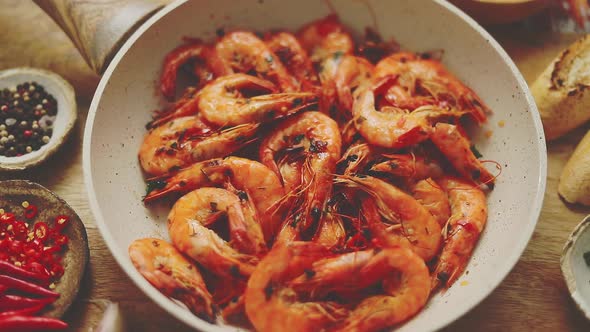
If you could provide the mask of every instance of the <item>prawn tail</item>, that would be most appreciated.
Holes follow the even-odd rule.
[[[190,100],[180,101],[175,104],[171,107],[167,109],[160,111],[156,111],[153,117],[154,119],[148,124],[150,128],[154,128],[168,122],[173,119],[183,116],[192,115],[198,113],[198,98],[191,98]]]
[[[431,293],[439,289],[439,288],[448,289],[458,278],[461,274],[464,268],[464,264],[455,264],[444,260],[440,260],[433,274],[432,273]]]
[[[215,323],[215,316],[217,309],[215,305],[209,301],[206,301],[204,298],[187,293],[183,296],[179,296],[181,301],[186,304],[189,308],[189,310],[197,316],[205,320],[210,323]]]
[[[468,113],[471,118],[478,124],[481,125],[487,122],[487,114],[491,114],[491,111],[475,93],[470,93],[464,98],[467,99],[464,103],[468,105],[466,108],[470,110]]]
[[[159,199],[165,197],[178,189],[179,185],[170,185],[169,178],[170,177],[164,176],[148,179],[146,186],[146,194],[142,199],[144,203],[148,203]]]

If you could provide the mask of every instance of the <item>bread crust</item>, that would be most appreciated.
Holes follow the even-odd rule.
[[[544,128],[546,139],[551,140],[559,137],[590,120],[590,35],[586,35],[572,44],[557,57],[552,62],[531,86],[531,90],[537,104]]]
[[[569,203],[580,203],[586,205],[590,205],[590,130],[578,145],[562,171],[558,187],[559,194]]]

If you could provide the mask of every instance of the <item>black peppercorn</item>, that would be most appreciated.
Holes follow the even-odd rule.
[[[22,155],[38,150],[44,145],[48,143],[53,133],[53,125],[57,111],[57,100],[45,91],[44,87],[35,82],[24,82],[13,88],[5,88],[0,90],[0,156],[5,156],[10,157]]]

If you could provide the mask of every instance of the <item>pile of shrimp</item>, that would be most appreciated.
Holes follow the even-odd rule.
[[[295,33],[283,31],[262,34],[239,30],[221,33],[213,43],[192,39],[170,52],[164,60],[159,88],[171,106],[155,113],[139,152],[139,162],[147,178],[146,204],[164,198],[175,199],[167,220],[170,242],[154,238],[139,239],[129,246],[129,256],[140,273],[164,294],[185,304],[194,314],[210,322],[239,325],[259,331],[377,331],[400,324],[420,312],[433,292],[447,289],[461,276],[484,228],[487,217],[486,192],[493,189],[495,178],[477,158],[463,126],[467,121],[481,126],[490,111],[479,97],[431,55],[401,51],[394,42],[385,42],[369,30],[364,41],[357,45],[335,14],[308,24]],[[193,82],[177,99],[177,74],[191,77]]]

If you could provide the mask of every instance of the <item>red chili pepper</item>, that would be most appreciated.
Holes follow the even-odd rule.
[[[43,241],[48,238],[49,229],[47,223],[43,222],[36,222],[34,226],[33,230],[35,238],[39,240]]]
[[[16,332],[25,331],[29,332],[36,331],[61,330],[68,328],[68,324],[58,319],[45,317],[35,317],[19,315],[13,315],[0,318],[0,331],[11,331]]]
[[[25,240],[27,236],[28,230],[28,229],[26,225],[23,221],[20,221],[16,220],[12,222],[13,229],[12,227],[12,232],[15,236],[16,239],[21,240]]]
[[[31,262],[27,262],[25,267],[27,271],[37,276],[35,280],[39,280],[42,284],[46,284],[48,283],[51,276],[50,275],[47,269],[40,263],[36,261],[29,261]]]
[[[64,215],[60,215],[55,218],[54,227],[54,229],[61,232],[69,223],[70,219],[68,216]]]
[[[67,236],[63,235],[59,235],[55,237],[54,242],[57,246],[61,247],[67,244],[68,243],[68,239]]]
[[[36,206],[32,204],[28,204],[30,205],[26,208],[25,209],[25,216],[27,219],[31,219],[35,217],[37,214],[38,210]]]
[[[41,304],[27,308],[23,309],[0,312],[0,318],[7,316],[18,315],[20,315],[29,316],[37,313],[44,308],[47,304],[48,303],[41,303]]]
[[[54,263],[51,267],[50,270],[50,274],[55,277],[60,277],[63,275],[64,271],[64,269],[62,265],[58,263]]]
[[[57,293],[32,283],[5,275],[0,275],[0,285],[6,286],[10,289],[12,289],[35,295],[50,297],[59,297],[59,293]]]
[[[1,215],[0,216],[0,223],[4,223],[9,224],[15,219],[15,215],[12,213],[5,213]]]
[[[43,304],[51,303],[55,301],[55,297],[51,298],[42,298],[36,299],[24,297],[13,295],[4,295],[0,297],[0,311],[10,311],[22,309],[29,308]]]
[[[17,255],[23,252],[23,248],[24,244],[22,241],[16,240],[9,240],[9,243],[8,252],[12,254],[17,254]]]
[[[48,260],[52,261],[53,260],[52,255],[55,253],[59,252],[61,249],[62,248],[58,245],[52,245],[54,246],[50,246],[44,247],[43,252],[43,260],[47,262]]]

